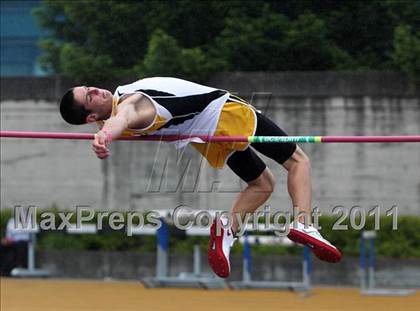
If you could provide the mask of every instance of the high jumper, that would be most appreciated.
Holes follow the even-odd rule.
[[[105,159],[110,155],[109,146],[113,141],[122,137],[144,135],[189,135],[193,132],[215,137],[220,136],[233,137],[272,136],[283,137],[288,136],[280,127],[245,101],[225,90],[214,88],[175,78],[165,77],[153,77],[139,80],[131,84],[120,86],[112,93],[108,90],[87,86],[77,86],[67,91],[60,102],[60,112],[64,120],[71,124],[77,125],[95,122],[99,123],[100,129],[94,136],[92,148],[99,159]],[[242,218],[249,213],[253,213],[268,200],[275,188],[275,177],[256,152],[270,157],[287,170],[287,185],[292,204],[298,213],[297,226],[291,227],[288,236],[292,241],[310,246],[314,254],[323,261],[338,262],[342,256],[339,250],[323,237],[310,222],[312,196],[310,164],[308,156],[293,141],[277,144],[260,142],[240,141],[211,142],[192,136],[173,140],[177,149],[190,144],[205,157],[212,167],[220,169],[226,165],[247,184],[246,188],[238,194],[232,205],[231,213]],[[208,254],[209,265],[219,277],[228,277],[231,270],[229,256],[235,233],[238,229],[238,219],[233,217],[231,227],[226,227],[228,220],[224,218],[215,220],[211,227]],[[221,228],[219,233],[215,228]]]

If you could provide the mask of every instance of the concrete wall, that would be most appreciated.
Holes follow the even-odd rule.
[[[274,73],[258,72],[242,72],[217,74],[211,79],[209,84],[222,88],[238,92],[244,96],[249,96],[256,92],[267,92],[271,93],[275,96],[309,97],[315,97],[319,96],[324,97],[338,96],[351,97],[376,96],[387,97],[420,97],[420,83],[416,83],[409,80],[407,76],[393,72],[374,71],[370,72],[336,72],[320,71],[318,72],[278,72]]]
[[[111,146],[112,157],[105,161],[96,160],[87,141],[60,141],[1,139],[1,208],[17,205],[35,205],[43,208],[55,203],[62,209],[71,209],[78,205],[88,205],[99,210],[109,209],[129,210],[172,209],[182,203],[198,209],[229,209],[236,194],[244,186],[228,168],[222,171],[211,169],[192,149],[187,148],[178,164],[173,146],[151,142],[116,142]],[[251,101],[291,135],[407,135],[420,133],[420,113],[419,86],[411,83],[403,75],[388,73],[357,74],[353,73],[332,73],[328,73],[228,74],[215,76],[209,84],[234,91]],[[301,145],[312,160],[314,199],[313,205],[320,207],[323,213],[329,213],[335,205],[342,205],[348,209],[357,204],[368,209],[378,204],[385,210],[397,203],[400,214],[420,215],[420,144],[328,144],[322,145]],[[1,130],[92,132],[97,129],[88,126],[74,127],[66,125],[59,117],[57,105],[52,101],[69,82],[48,85],[47,80],[33,80],[32,96],[38,100],[23,100],[26,96],[17,79],[8,80],[2,79]],[[286,175],[283,169],[272,161],[265,159],[277,178],[277,188],[269,203],[273,209],[289,209],[290,203],[286,188]],[[42,94],[36,86],[40,83],[48,90],[47,101],[39,99]],[[192,162],[184,180],[183,178],[189,158]],[[30,80],[22,80],[25,88],[31,85]]]
[[[321,96],[327,97],[334,96],[377,96],[420,97],[420,83],[415,83],[403,74],[392,72],[333,72],[323,71],[321,72],[248,72],[222,73],[214,75],[207,84],[213,86],[237,92],[246,97],[250,96],[255,92],[269,92],[275,96],[310,97]],[[9,77],[0,79],[0,100],[40,100],[57,101],[68,88],[72,87],[76,84],[70,79],[58,76],[56,77],[41,77],[37,78],[27,77]],[[126,77],[112,83],[103,83],[96,86],[113,90],[118,86],[135,81],[135,78]]]
[[[155,254],[149,253],[116,252],[78,251],[43,251],[38,253],[37,260],[41,267],[48,269],[54,277],[67,278],[88,278],[99,279],[108,278],[138,280],[145,277],[151,277],[155,276],[156,263]],[[420,288],[420,259],[393,259],[377,258],[375,279],[377,287],[406,288]],[[302,277],[302,257],[296,256],[286,256],[273,255],[269,256],[254,256],[253,261],[253,269],[252,276],[253,280],[276,281],[300,281]],[[330,264],[312,258],[313,267],[312,284],[316,286],[322,285],[337,286],[359,286],[358,259],[346,257],[343,261],[337,264]],[[172,254],[169,258],[169,274],[174,277],[183,272],[192,272],[193,260],[191,255]],[[242,280],[242,257],[237,255],[231,258],[232,273],[229,281]],[[204,254],[202,254],[202,273],[211,273],[206,261]]]
[[[0,101],[10,100],[14,100],[18,101],[27,100],[37,101],[41,100],[50,101],[58,101],[66,90],[77,85],[75,82],[70,79],[58,76],[50,77],[30,77],[26,76],[24,77],[1,77],[0,84],[1,89],[0,96]],[[119,85],[130,83],[136,79],[130,78],[124,78],[119,81],[115,81],[114,83],[104,83],[95,86],[103,88],[115,89]]]

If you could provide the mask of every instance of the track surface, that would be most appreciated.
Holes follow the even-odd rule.
[[[20,310],[42,311],[57,310],[91,310],[148,310],[152,311],[175,310],[179,311],[188,310],[212,311],[217,310],[239,311],[254,310],[277,310],[292,311],[296,310],[315,311],[335,310],[346,311],[365,310],[370,311],[405,310],[403,311],[419,310],[420,302],[420,290],[415,295],[406,297],[372,297],[360,296],[358,289],[332,288],[316,288],[306,297],[291,292],[279,291],[246,290],[240,291],[222,290],[182,289],[145,289],[140,283],[132,282],[110,282],[67,280],[36,280],[3,278],[0,280],[1,286],[1,310]]]

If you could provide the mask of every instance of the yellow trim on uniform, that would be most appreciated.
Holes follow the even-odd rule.
[[[166,119],[165,118],[161,116],[156,112],[156,116],[152,124],[148,127],[144,129],[126,129],[122,134],[123,137],[138,135],[151,134],[156,131],[166,123]],[[118,110],[119,99],[115,96],[113,99],[113,108],[111,114],[111,116],[115,116],[117,114]]]
[[[166,123],[166,119],[163,117],[159,115],[156,115],[155,119],[150,127],[149,127],[145,129],[127,129],[123,132],[123,136],[126,135],[130,136],[133,135],[139,135],[151,134],[156,131]]]
[[[246,104],[235,102],[226,102],[222,109],[214,136],[250,136],[254,135],[256,124],[255,112],[254,112],[252,107]],[[245,142],[218,142],[216,143],[191,143],[195,149],[199,151],[207,160],[212,167],[219,168],[223,168],[224,165],[229,155],[234,151],[239,150],[239,151],[244,150],[248,147],[249,143]]]
[[[232,101],[228,101],[224,105],[220,114],[216,129],[213,135],[216,136],[253,136],[256,128],[256,119],[254,110],[249,104]],[[248,146],[250,142],[227,142],[205,143],[197,143],[191,142],[192,146],[204,156],[212,167],[222,169],[228,157],[235,151],[245,150]],[[152,134],[164,125],[168,121],[157,113],[156,117],[151,126],[145,129],[128,129],[123,132],[122,136],[127,136],[147,134]],[[114,97],[111,117],[117,114],[119,101],[117,97]]]

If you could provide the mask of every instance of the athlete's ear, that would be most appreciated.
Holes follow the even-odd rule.
[[[96,113],[93,113],[89,114],[86,118],[86,122],[88,123],[92,123],[97,121],[97,115]]]

